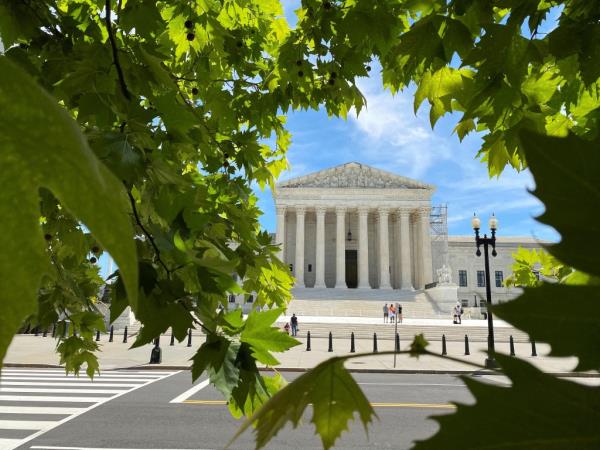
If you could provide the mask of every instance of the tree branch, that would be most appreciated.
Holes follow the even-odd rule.
[[[121,90],[123,94],[127,100],[131,100],[131,95],[127,87],[124,77],[122,68],[119,61],[118,55],[118,51],[113,31],[111,20],[111,9],[110,0],[106,0],[105,6],[106,4],[105,22],[108,35],[111,46],[113,57],[113,61],[115,65],[117,72],[119,80]]]
[[[160,252],[153,238],[141,222],[137,209],[135,205],[135,200],[130,191],[128,189],[127,192],[131,205],[135,220],[137,224],[151,244],[154,250],[157,259],[167,273],[169,277],[172,272],[161,259]]]

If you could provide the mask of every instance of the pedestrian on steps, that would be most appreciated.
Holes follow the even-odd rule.
[[[297,336],[298,326],[298,319],[294,313],[291,318],[291,322],[292,336]]]
[[[402,306],[399,302],[398,304],[397,313],[397,321],[400,323],[402,323],[403,318],[402,313]]]
[[[396,310],[393,304],[390,304],[389,309],[389,321],[390,323],[394,323],[395,322],[396,314]]]
[[[384,323],[387,323],[388,321],[388,315],[389,311],[388,306],[386,303],[383,308],[383,317]]]

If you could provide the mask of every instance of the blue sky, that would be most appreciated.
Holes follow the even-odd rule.
[[[535,221],[534,217],[543,212],[544,206],[528,190],[534,187],[533,178],[528,171],[518,173],[509,167],[499,178],[489,179],[486,165],[475,158],[481,144],[481,137],[472,133],[461,143],[452,131],[459,115],[444,117],[431,129],[425,104],[416,116],[413,112],[413,90],[407,90],[394,96],[383,89],[378,71],[374,68],[372,77],[360,80],[359,87],[367,99],[367,107],[358,115],[349,115],[347,120],[328,117],[325,111],[304,111],[291,114],[287,122],[293,137],[288,156],[292,168],[281,176],[280,181],[352,161],[359,162],[432,184],[437,187],[432,204],[448,204],[448,226],[450,235],[471,234],[470,219],[475,211],[486,225],[488,216],[495,212],[500,221],[499,236],[531,236],[541,239],[558,240],[554,230]],[[273,233],[275,229],[274,203],[269,189],[263,192],[256,188],[264,214],[261,219],[262,226]]]
[[[348,162],[355,161],[432,184],[437,187],[432,204],[448,204],[448,226],[450,235],[467,235],[472,233],[470,218],[475,211],[487,228],[487,219],[493,212],[499,219],[499,236],[526,236],[556,241],[560,236],[552,229],[533,219],[544,211],[543,203],[527,191],[535,187],[530,171],[517,172],[508,166],[499,178],[489,179],[486,165],[475,158],[481,144],[481,136],[472,133],[461,143],[452,131],[459,118],[458,114],[441,118],[433,131],[429,123],[429,113],[426,101],[416,116],[413,111],[413,89],[408,89],[394,96],[383,88],[378,64],[373,64],[372,77],[359,80],[359,87],[367,99],[367,107],[358,115],[349,115],[347,120],[328,117],[325,111],[303,111],[289,114],[288,127],[293,136],[288,158],[292,168],[280,177],[280,181]],[[275,215],[273,199],[269,190],[262,192],[256,188],[264,214],[261,219],[262,226],[271,232],[275,232]],[[291,25],[295,24],[294,10],[300,6],[298,0],[283,0],[286,16]],[[547,25],[552,27],[559,11],[553,11]]]

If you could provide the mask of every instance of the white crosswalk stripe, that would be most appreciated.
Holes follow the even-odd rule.
[[[66,376],[63,369],[55,369],[4,368],[0,374],[0,450],[11,450],[35,438],[49,430],[99,405],[124,394],[176,373],[169,371],[133,371],[125,370],[104,372],[90,380],[83,373],[80,377]]]

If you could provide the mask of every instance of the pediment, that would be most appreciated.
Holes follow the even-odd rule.
[[[363,164],[355,162],[351,162],[331,168],[322,170],[311,174],[293,178],[278,184],[278,188],[355,188],[378,189],[420,189],[433,190],[434,186],[424,183]]]

